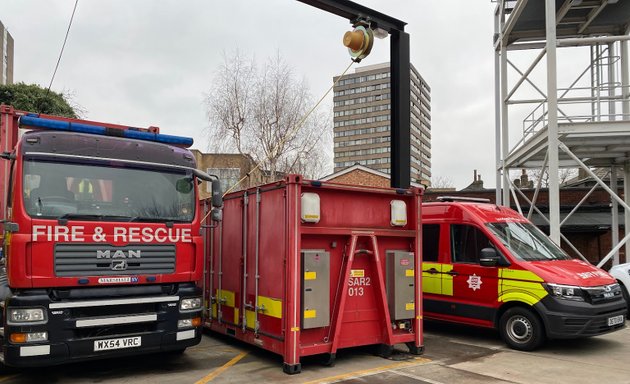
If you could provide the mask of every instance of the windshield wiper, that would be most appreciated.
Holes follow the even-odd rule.
[[[73,213],[67,213],[57,218],[58,220],[79,219],[91,221],[104,220],[109,220],[122,221],[131,219],[129,216],[115,215],[91,214]]]
[[[186,220],[177,218],[161,217],[152,217],[138,216],[134,216],[136,217],[132,217],[127,221],[132,222],[161,222],[159,223],[166,222],[189,222]]]

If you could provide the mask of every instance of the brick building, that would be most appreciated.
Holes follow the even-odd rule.
[[[255,168],[256,164],[250,156],[238,154],[209,154],[200,152],[199,150],[193,149],[191,151],[195,157],[197,164],[197,168],[210,174],[218,176],[221,181],[222,188],[224,192],[233,186],[241,179],[247,176],[250,171]],[[236,191],[252,187],[267,182],[267,178],[262,171],[256,169],[253,173],[231,191]],[[200,199],[204,199],[210,197],[211,193],[211,188],[210,183],[205,182],[202,188],[200,188]]]
[[[391,183],[390,175],[386,173],[364,166],[360,164],[356,164],[319,179],[321,180],[344,184],[378,187],[390,187]],[[412,181],[412,186],[418,187],[422,187],[420,184],[414,183]]]

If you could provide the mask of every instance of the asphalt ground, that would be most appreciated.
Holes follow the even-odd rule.
[[[426,322],[424,356],[407,355],[404,345],[389,360],[374,355],[371,347],[340,350],[334,367],[324,367],[318,357],[302,358],[302,373],[295,375],[283,374],[281,357],[230,338],[212,333],[205,334],[200,345],[190,348],[182,355],[155,354],[87,362],[51,367],[12,371],[0,375],[0,383],[129,383],[137,384],[186,383],[195,384],[218,383],[288,383],[447,384],[454,383],[479,384],[516,383],[557,384],[630,383],[630,328],[606,335],[586,339],[549,341],[543,348],[534,352],[520,352],[507,349],[495,331]]]

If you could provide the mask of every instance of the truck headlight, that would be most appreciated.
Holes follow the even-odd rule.
[[[9,324],[38,323],[45,322],[47,321],[46,314],[43,308],[37,308],[21,309],[9,308]]]
[[[199,309],[201,308],[201,299],[200,297],[196,297],[194,298],[186,298],[181,300],[180,305],[180,310],[185,311],[189,311]]]
[[[557,298],[576,301],[584,301],[583,291],[580,287],[574,286],[547,283],[546,286],[548,292],[552,295]]]

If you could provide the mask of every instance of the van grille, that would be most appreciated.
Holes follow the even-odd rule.
[[[622,294],[621,290],[620,285],[615,283],[610,285],[594,287],[585,287],[581,288],[587,293],[587,301],[595,304],[615,301],[622,298]]]
[[[174,244],[132,244],[120,247],[104,244],[56,244],[54,253],[55,261],[55,275],[60,277],[75,276],[102,276],[138,274],[156,274],[173,273],[175,269],[176,253]]]

